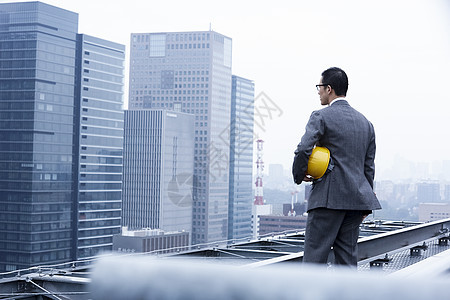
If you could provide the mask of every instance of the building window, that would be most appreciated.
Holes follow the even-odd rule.
[[[150,35],[150,57],[158,57],[165,56],[166,34],[154,34]]]

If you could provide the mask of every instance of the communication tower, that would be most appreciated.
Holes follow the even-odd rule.
[[[256,187],[255,192],[255,197],[254,204],[257,205],[262,205],[264,204],[263,193],[263,177],[264,163],[262,159],[263,151],[263,140],[259,139],[258,141],[257,139],[257,157],[256,164],[257,168],[256,173],[257,175],[255,183]]]

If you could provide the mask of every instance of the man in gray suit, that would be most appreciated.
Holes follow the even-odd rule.
[[[329,68],[323,72],[320,82],[316,87],[322,104],[328,106],[312,113],[306,127],[306,131],[296,149],[293,167],[294,182],[299,184],[303,181],[308,182],[312,181],[312,188],[308,201],[308,214],[303,262],[312,263],[326,263],[329,253],[332,247],[335,255],[335,264],[357,266],[357,242],[359,234],[359,226],[364,219],[373,210],[382,209],[373,191],[375,148],[375,135],[373,125],[360,113],[351,107],[345,98],[348,87],[348,79],[346,73],[340,68]],[[306,174],[307,167],[309,158],[315,146],[321,146],[329,149],[331,156],[330,164],[324,176],[319,179],[314,179]]]

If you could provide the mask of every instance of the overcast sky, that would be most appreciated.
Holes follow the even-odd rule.
[[[235,0],[221,1],[202,0],[156,1],[132,0],[123,1],[99,0],[47,0],[43,2],[79,13],[79,32],[125,44],[128,52],[130,32],[200,31],[212,29],[233,39],[233,74],[254,80],[256,89],[255,96],[262,92],[278,107],[276,114],[266,117],[263,128],[257,127],[257,135],[265,141],[264,161],[266,165],[280,163],[290,169],[294,150],[302,135],[307,121],[312,111],[321,108],[315,85],[319,82],[321,72],[328,67],[337,66],[345,70],[349,78],[349,89],[347,97],[351,105],[365,114],[375,127],[377,139],[377,153],[376,162],[378,170],[388,169],[396,156],[415,161],[449,160],[450,146],[450,94],[447,88],[450,84],[450,0],[380,0],[374,1],[340,0],[239,1]],[[128,64],[127,60],[126,89],[128,90]]]

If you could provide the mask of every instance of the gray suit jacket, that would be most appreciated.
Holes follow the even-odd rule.
[[[294,181],[299,185],[302,181],[306,171],[309,158],[315,145],[329,148],[334,166],[331,172],[327,172],[321,179],[314,181],[311,193],[308,200],[308,210],[321,207],[332,209],[359,210],[371,210],[382,209],[373,191],[373,185],[375,169],[374,163],[375,153],[375,135],[373,125],[360,113],[351,107],[347,101],[340,100],[327,107],[312,113],[307,125],[306,130],[295,152],[293,167]]]

